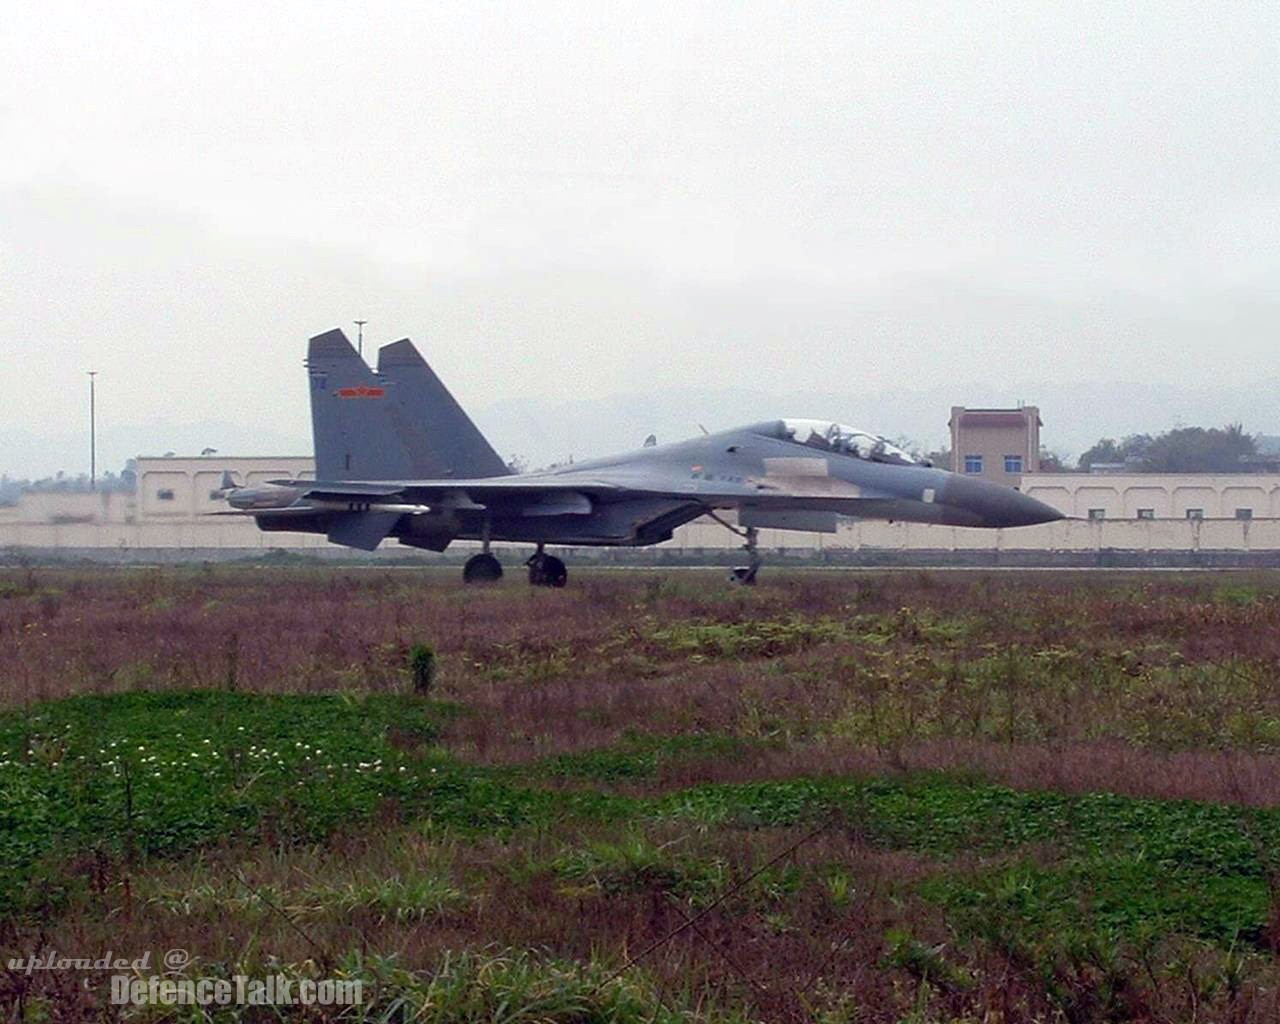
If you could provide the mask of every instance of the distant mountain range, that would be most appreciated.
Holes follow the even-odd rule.
[[[504,458],[519,457],[531,467],[592,457],[639,446],[650,433],[664,443],[739,424],[784,416],[829,418],[931,448],[947,445],[950,406],[1011,406],[1020,401],[1040,407],[1043,422],[1042,441],[1050,449],[1073,458],[1101,437],[1158,432],[1180,425],[1216,426],[1239,421],[1250,433],[1280,435],[1280,378],[1241,387],[1186,389],[1151,383],[1024,384],[1008,385],[975,384],[862,394],[850,389],[778,393],[708,386],[612,395],[603,397],[512,399],[473,409],[473,417]],[[118,472],[128,458],[141,454],[195,455],[210,447],[225,455],[311,453],[310,437],[267,430],[253,423],[208,421],[199,423],[99,424],[99,468]],[[88,469],[88,432],[0,428],[0,472],[12,477],[44,477],[63,470],[73,475]]]

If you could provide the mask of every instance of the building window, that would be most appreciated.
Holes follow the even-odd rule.
[[[1137,511],[1137,518],[1140,520],[1153,520],[1155,516],[1153,508],[1139,508]]]
[[[964,472],[967,474],[981,474],[983,471],[983,457],[980,455],[965,455],[964,460]]]
[[[163,501],[171,501],[175,500],[175,492],[171,489],[160,489],[157,493],[157,499]]]
[[[1105,508],[1089,508],[1087,514],[1089,520],[1101,520],[1105,519]]]
[[[1008,474],[1021,474],[1023,471],[1023,457],[1020,455],[1012,455],[1006,454],[1004,457],[1004,471]]]
[[[1199,520],[1204,518],[1204,508],[1187,508],[1185,514],[1187,519]]]
[[[1253,512],[1252,508],[1244,507],[1239,507],[1235,509],[1235,518],[1239,520],[1251,520],[1253,517]]]

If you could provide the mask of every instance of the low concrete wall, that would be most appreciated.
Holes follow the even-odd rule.
[[[1011,552],[1022,551],[1280,551],[1280,519],[1169,519],[1159,520],[1069,520],[1018,529],[994,530],[869,521],[845,521],[834,535],[765,529],[760,531],[760,546],[767,551],[826,552],[841,549],[878,549],[892,551]],[[308,534],[262,533],[249,518],[211,517],[205,520],[131,523],[38,523],[0,522],[0,547],[24,547],[44,549],[231,549],[257,551],[279,549],[309,551],[334,548],[324,537]],[[732,549],[741,545],[740,539],[715,522],[700,520],[681,528],[661,549]],[[403,552],[402,546],[389,542],[384,548]]]
[[[1201,474],[1125,473],[1121,474],[1042,473],[1022,475],[1020,489],[1025,493],[1047,503],[1068,515],[1086,517],[1091,509],[1101,509],[1107,519],[1135,519],[1141,509],[1148,509],[1158,518],[1184,519],[1189,508],[1201,509],[1205,516],[1215,518],[1235,518],[1237,509],[1247,509],[1256,520],[1280,516],[1280,476],[1273,474]]]
[[[1207,567],[1280,566],[1280,519],[1158,520],[1072,520],[1019,529],[992,531],[902,523],[850,521],[832,535],[761,529],[759,544],[770,560],[808,564],[1135,567]],[[387,542],[373,555],[329,544],[325,538],[309,534],[261,533],[250,519],[212,517],[203,521],[121,524],[66,523],[62,524],[0,522],[0,546],[9,561],[21,558],[157,563],[226,560],[259,557],[280,551],[328,559],[441,562],[461,560],[476,544],[459,542],[443,557]],[[740,539],[716,523],[701,520],[679,529],[671,542],[648,549],[587,549],[571,552],[577,562],[682,563],[725,564],[739,559]]]
[[[831,551],[835,549],[880,549],[903,552],[928,551],[1013,553],[1019,551],[1099,552],[1109,550],[1155,551],[1280,551],[1280,519],[1237,520],[1233,519],[1069,520],[1018,529],[994,530],[871,521],[845,521],[835,534],[796,533],[776,530],[760,530],[760,544],[764,549]],[[698,521],[679,530],[669,546],[703,548],[733,546],[740,542],[714,522]]]
[[[1015,569],[1199,569],[1203,570],[1280,569],[1280,551],[1138,551],[1111,549],[1088,551],[909,550],[837,548],[822,552],[791,549],[786,553],[764,552],[766,568],[966,568]],[[382,548],[373,553],[334,547],[290,551],[230,548],[0,548],[0,566],[77,564],[124,565],[188,565],[206,563],[290,564],[290,559],[308,562],[458,567],[475,548],[459,546],[442,555],[402,547]],[[741,552],[722,548],[682,549],[660,548],[556,549],[571,567],[606,566],[692,567],[736,565],[743,561]],[[509,571],[516,571],[531,549],[494,547]]]

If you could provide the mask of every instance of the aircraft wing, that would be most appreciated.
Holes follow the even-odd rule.
[[[303,500],[361,503],[412,502],[441,508],[480,509],[498,505],[517,505],[526,509],[545,509],[542,514],[590,513],[592,497],[617,498],[626,496],[667,497],[717,508],[764,507],[779,508],[802,508],[856,515],[877,499],[892,498],[833,477],[772,475],[730,483],[700,479],[655,479],[643,473],[622,473],[612,474],[528,474],[497,478],[414,480],[376,482],[340,481],[291,482],[302,488],[298,497]]]
[[[734,509],[751,519],[750,525],[834,530],[837,515],[896,517],[902,513],[894,496],[829,477],[774,472],[764,476],[729,479],[613,466],[588,470],[469,479],[427,479],[379,481],[273,481],[289,489],[294,504],[278,508],[249,508],[262,528],[288,529],[293,517],[324,516],[325,531],[333,542],[372,551],[396,526],[403,515],[451,512],[468,513],[491,511],[500,516],[535,517],[592,516],[602,503],[663,499],[691,512]]]
[[[429,504],[483,507],[493,501],[528,499],[577,493],[587,495],[624,492],[632,488],[592,477],[558,477],[529,475],[474,479],[405,480],[373,483],[336,481],[286,482],[300,489],[299,497],[303,500],[373,502],[396,500]]]

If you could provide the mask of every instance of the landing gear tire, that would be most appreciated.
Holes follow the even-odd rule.
[[[529,585],[559,588],[564,587],[567,581],[567,569],[563,561],[556,557],[541,553],[537,553],[527,561]]]
[[[495,583],[501,579],[503,572],[501,564],[493,555],[485,553],[475,555],[468,559],[464,566],[463,579],[465,584],[484,584]]]
[[[734,567],[729,577],[729,581],[734,584],[749,586],[755,586],[759,564]]]

